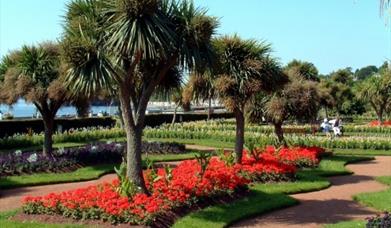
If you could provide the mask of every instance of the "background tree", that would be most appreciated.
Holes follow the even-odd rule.
[[[171,126],[175,125],[177,110],[178,112],[178,108],[182,106],[182,109],[185,111],[189,111],[190,109],[190,104],[192,99],[188,89],[186,88],[188,87],[182,86],[184,87],[176,88],[171,94],[171,100],[175,105],[172,122],[171,121]]]
[[[121,108],[127,142],[127,175],[134,184],[140,188],[142,192],[148,193],[142,173],[141,152],[141,142],[147,105],[151,97],[161,85],[172,80],[177,81],[179,80],[169,76],[183,76],[179,74],[171,74],[170,71],[178,68],[191,70],[205,64],[210,57],[211,51],[210,40],[218,24],[215,18],[207,15],[205,9],[197,8],[189,1],[148,0],[78,0],[71,2],[68,6],[65,27],[66,31],[63,43],[64,56],[70,68],[67,75],[67,84],[75,91],[82,91],[86,94],[92,94],[98,89],[104,87],[110,90],[116,89]]]
[[[290,62],[289,62],[285,68],[286,70],[289,74],[294,74],[301,75],[304,79],[308,80],[319,81],[319,73],[317,69],[314,64],[309,62],[297,60],[295,59]]]
[[[236,162],[240,163],[242,159],[243,146],[244,142],[245,116],[245,108],[250,102],[252,97],[257,93],[261,91],[274,91],[284,83],[286,79],[282,73],[280,68],[276,61],[269,56],[271,49],[270,45],[263,42],[259,42],[254,40],[244,40],[235,35],[221,37],[215,40],[214,43],[218,60],[215,86],[221,101],[223,101],[226,108],[234,113],[236,121],[236,139],[235,144]]]
[[[319,108],[320,97],[318,91],[317,82],[306,80],[301,76],[296,73],[292,75],[291,71],[289,76],[290,82],[285,85],[282,90],[276,92],[268,96],[261,96],[265,99],[260,103],[261,106],[255,104],[252,108],[263,110],[266,119],[274,125],[275,133],[281,145],[286,145],[282,128],[284,121],[289,119],[301,121],[311,121],[316,119]],[[253,116],[252,122],[258,122],[262,121],[259,117]]]
[[[322,78],[320,82],[320,91],[321,103],[323,107],[327,110],[331,108],[339,115],[340,114],[350,115],[355,114],[362,114],[365,110],[364,104],[358,100],[354,93],[354,88],[355,84],[353,79],[354,77],[350,67],[332,72],[327,78]]]
[[[188,89],[191,90],[193,100],[197,101],[197,102],[201,101],[203,102],[208,101],[208,113],[207,120],[210,120],[211,116],[213,112],[212,107],[212,100],[216,98],[217,96],[215,87],[214,82],[215,79],[211,70],[207,70],[202,73],[196,72],[192,72],[188,84]]]
[[[391,109],[391,70],[388,69],[383,71],[379,74],[369,78],[362,82],[359,86],[358,93],[358,97],[364,101],[368,102],[371,106],[377,115],[379,123],[383,123],[383,116],[387,111]]]
[[[371,65],[356,70],[354,74],[354,78],[357,80],[364,80],[372,75],[377,73],[379,69],[375,66]]]
[[[61,78],[64,70],[60,60],[59,49],[58,45],[51,43],[43,43],[36,46],[24,46],[19,50],[12,52],[3,59],[1,66],[1,73],[3,80],[1,84],[0,95],[1,100],[8,104],[16,103],[18,99],[22,98],[29,102],[33,103],[42,116],[44,127],[44,139],[43,154],[50,157],[52,153],[52,137],[54,129],[54,119],[58,110],[65,102],[69,101],[70,97]]]

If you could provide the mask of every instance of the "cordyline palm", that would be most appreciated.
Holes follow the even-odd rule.
[[[11,53],[3,59],[1,66],[1,71],[2,77],[0,97],[2,101],[11,104],[15,103],[19,98],[23,98],[33,103],[42,116],[44,125],[44,141],[43,152],[45,156],[50,156],[52,152],[52,137],[54,125],[54,119],[58,110],[65,102],[69,101],[70,97],[60,78],[63,73],[60,59],[59,48],[57,44],[49,43],[44,43],[37,46],[24,46],[20,49]]]
[[[367,79],[361,83],[358,87],[358,98],[369,103],[376,113],[380,123],[383,123],[383,116],[391,107],[391,69],[386,69],[378,75],[375,75]]]
[[[104,87],[116,90],[122,111],[122,115],[127,141],[127,174],[131,181],[144,192],[148,193],[143,179],[141,161],[141,140],[145,117],[145,112],[150,98],[158,87],[170,80],[170,71],[177,67],[184,69],[193,69],[206,62],[210,56],[210,40],[217,25],[216,19],[206,15],[206,11],[195,7],[192,2],[186,1],[179,2],[168,0],[79,0],[71,2],[68,6],[65,27],[66,31],[63,44],[64,54],[70,69],[66,77],[68,85],[75,91],[82,91],[91,95],[99,88]]]
[[[276,61],[269,56],[271,50],[270,45],[262,42],[258,42],[254,40],[244,40],[235,35],[233,36],[226,36],[216,39],[214,43],[217,59],[217,64],[215,68],[216,76],[215,86],[219,97],[224,103],[226,108],[234,112],[236,123],[236,140],[235,144],[236,162],[240,163],[242,159],[242,155],[244,140],[244,134],[245,120],[244,116],[245,110],[251,99],[255,94],[261,91],[273,91],[285,83],[286,79]]]
[[[216,91],[215,87],[214,82],[215,79],[211,70],[207,70],[203,72],[192,72],[189,79],[188,86],[191,91],[193,99],[197,101],[204,101],[202,102],[208,101],[208,115],[207,119],[209,120],[211,117],[212,112],[211,101],[216,98]]]
[[[380,9],[382,16],[383,14],[383,12],[387,10],[390,6],[391,4],[391,0],[380,0]]]

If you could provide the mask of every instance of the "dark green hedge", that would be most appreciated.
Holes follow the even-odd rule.
[[[42,120],[38,119],[31,119],[19,120],[6,120],[0,121],[0,138],[7,136],[11,136],[15,134],[23,134],[28,133],[30,128],[34,133],[43,132],[43,124]],[[64,131],[73,128],[96,127],[112,127],[116,124],[116,120],[110,117],[94,117],[90,118],[71,118],[73,119],[65,118],[59,118],[55,120],[55,128],[56,130],[60,128]],[[158,126],[164,123],[171,123],[174,114],[150,114],[146,116],[146,120],[145,122],[147,126],[154,127]],[[207,115],[203,113],[187,113],[183,114],[177,114],[176,118],[176,122],[185,122],[192,121],[203,120],[207,119]],[[224,118],[233,118],[233,113],[212,113],[211,118],[215,119]]]
[[[0,137],[11,136],[15,134],[20,134],[27,133],[31,130],[36,133],[41,133],[44,129],[43,123],[41,119],[24,119],[20,120],[17,119],[13,120],[6,120],[0,121]],[[60,128],[64,131],[73,128],[96,127],[114,127],[116,120],[110,117],[92,117],[90,118],[57,118],[55,121],[55,128],[56,130]]]

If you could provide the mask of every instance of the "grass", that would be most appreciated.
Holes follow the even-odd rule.
[[[294,205],[298,202],[286,194],[314,191],[326,188],[330,186],[330,182],[323,177],[334,175],[342,175],[351,173],[344,166],[348,163],[372,159],[367,157],[343,156],[335,156],[326,158],[321,162],[318,168],[310,170],[303,170],[298,173],[298,180],[294,182],[263,184],[255,184],[250,187],[250,194],[246,197],[236,201],[232,204],[211,206],[196,212],[191,213],[178,220],[173,226],[178,228],[185,227],[225,227],[232,224],[237,221],[280,208]]]
[[[387,190],[378,192],[370,193],[362,193],[354,196],[353,199],[367,206],[372,207],[380,211],[391,211],[391,188]],[[365,221],[345,221],[339,223],[326,225],[325,228],[356,228],[365,227],[366,223]],[[380,182],[387,185],[391,186],[391,176],[383,176],[381,177],[375,178]]]
[[[34,222],[11,221],[9,218],[16,214],[19,211],[15,210],[14,211],[4,212],[0,213],[0,227],[7,228],[24,228],[28,227],[29,228],[83,228],[87,226],[72,224],[46,224]]]
[[[334,154],[341,155],[341,154],[345,155],[349,155],[370,156],[391,156],[391,150],[381,150],[365,149],[367,150],[359,149],[333,149]]]
[[[352,221],[346,221],[333,224],[328,224],[323,227],[325,228],[365,228],[366,226],[366,222],[364,221],[360,221],[354,220]]]
[[[234,143],[232,142],[226,142],[218,141],[211,139],[184,139],[164,138],[147,138],[146,140],[150,141],[169,142],[174,142],[183,144],[196,145],[213,147],[220,148],[224,147],[225,148],[232,148],[234,147]]]
[[[74,172],[62,173],[40,173],[29,175],[11,176],[0,178],[0,189],[6,189],[27,186],[32,186],[49,184],[62,183],[84,181],[96,179],[103,175],[114,172],[114,166],[119,164],[105,164],[99,165],[85,167],[78,169]],[[195,151],[189,151],[188,153],[180,154],[149,155],[148,158],[154,162],[173,161],[183,160],[195,158],[194,157],[196,153]],[[145,160],[145,156],[143,156],[143,160]]]
[[[380,177],[376,178],[377,180],[378,181],[389,186],[390,186],[390,188],[386,190],[378,192],[366,193],[362,193],[354,196],[353,199],[367,206],[372,207],[380,211],[387,211],[391,212],[391,176],[382,176],[384,177]]]

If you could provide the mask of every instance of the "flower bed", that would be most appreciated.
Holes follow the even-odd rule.
[[[380,121],[374,120],[375,121],[371,121],[369,124],[369,126],[374,127],[382,126],[385,127],[391,127],[391,120],[385,121],[382,122],[384,123],[380,123]]]
[[[256,159],[245,151],[241,164],[230,164],[226,160],[216,157],[212,157],[203,170],[200,160],[190,160],[181,162],[178,166],[172,169],[149,169],[144,172],[147,187],[151,193],[150,197],[142,193],[137,193],[131,197],[127,197],[118,193],[120,183],[118,179],[111,182],[56,194],[52,193],[42,197],[25,197],[23,211],[29,214],[57,214],[78,219],[99,219],[113,223],[152,224],[168,211],[181,207],[193,205],[203,199],[230,195],[235,193],[238,189],[243,189],[252,181],[286,180],[293,177],[296,170],[295,165],[281,161],[282,156],[286,161],[288,156],[279,155],[270,149],[268,153],[259,153]],[[289,163],[294,162],[294,157],[289,157]],[[314,153],[318,150],[310,150]],[[297,158],[302,159],[299,155]]]
[[[121,162],[123,155],[125,143],[98,143],[100,144],[90,145],[80,148],[60,149],[54,152],[54,157],[44,157],[41,153],[29,152],[22,153],[20,150],[11,153],[0,155],[0,176],[4,176],[25,174],[41,172],[63,172],[72,171],[81,166],[87,165],[107,163],[116,163]],[[148,142],[144,142],[142,149],[143,153],[158,154],[177,154],[185,152],[185,145],[174,143]]]
[[[317,166],[320,160],[321,154],[325,153],[325,149],[318,147],[295,147],[291,148],[282,148],[278,153],[279,158],[284,162],[295,165],[298,167],[312,167]]]

